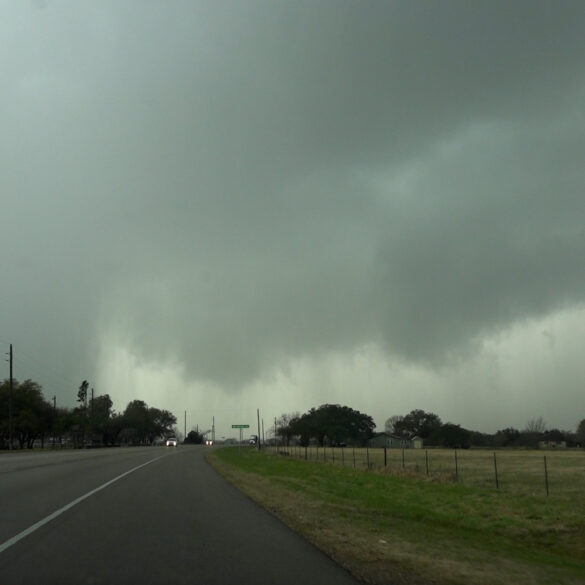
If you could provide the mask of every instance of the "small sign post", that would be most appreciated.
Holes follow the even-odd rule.
[[[242,433],[244,428],[249,428],[249,425],[247,424],[232,424],[232,428],[238,428],[239,430],[240,437],[239,438],[239,452],[240,452],[242,440]]]

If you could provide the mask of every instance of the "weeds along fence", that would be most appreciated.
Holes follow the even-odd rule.
[[[581,496],[585,482],[585,450],[546,451],[514,450],[488,451],[484,450],[410,449],[382,448],[273,446],[267,448],[269,453],[310,461],[384,473],[422,477],[435,481],[461,483],[465,485],[483,487],[529,494],[543,494],[547,496],[556,494]]]

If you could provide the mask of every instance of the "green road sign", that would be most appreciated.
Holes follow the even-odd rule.
[[[247,424],[234,424],[233,423],[232,428],[249,428],[249,425]]]

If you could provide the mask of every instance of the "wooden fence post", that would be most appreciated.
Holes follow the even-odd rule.
[[[496,489],[499,489],[499,485],[498,472],[497,465],[496,452],[494,452],[493,455],[494,465],[495,479]]]

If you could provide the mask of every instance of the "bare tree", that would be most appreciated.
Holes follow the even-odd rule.
[[[537,433],[541,434],[545,432],[546,428],[546,424],[542,416],[537,417],[539,418],[533,418],[528,421],[524,432]]]
[[[300,412],[294,412],[292,413],[287,413],[283,414],[275,420],[275,438],[279,437],[283,444],[289,445],[291,439],[294,434],[291,424],[292,422],[300,417]]]
[[[396,432],[396,424],[401,422],[402,421],[404,417],[401,415],[394,415],[390,417],[385,421],[385,432],[392,434]]]

